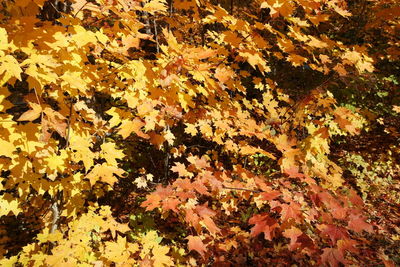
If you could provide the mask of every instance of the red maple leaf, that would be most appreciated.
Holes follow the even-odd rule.
[[[267,201],[268,201],[278,198],[282,193],[278,191],[271,191],[269,192],[265,192],[261,193],[261,199]]]
[[[281,208],[280,215],[281,213],[281,218],[283,221],[287,221],[290,219],[294,219],[294,220],[299,222],[301,219],[301,206],[298,204],[292,201],[290,204],[279,204],[279,206],[277,206]]]
[[[332,267],[338,267],[339,265],[339,263],[343,263],[345,265],[347,261],[344,259],[344,255],[342,252],[335,248],[325,248],[324,250],[323,248],[323,253],[321,256],[321,262],[326,265]]]
[[[318,229],[320,229],[322,234],[327,236],[331,239],[332,243],[332,244],[336,244],[336,241],[342,239],[346,240],[347,238],[348,240],[348,234],[346,230],[342,227],[330,224],[326,224],[318,226]]]
[[[353,215],[353,214],[349,216],[350,219],[348,223],[348,227],[352,230],[358,233],[362,232],[364,230],[371,233],[372,231],[373,233],[373,229],[372,225],[371,225],[366,222],[365,223],[365,219],[363,219],[361,215]]]
[[[264,233],[264,238],[267,240],[271,241],[274,236],[274,230],[280,225],[278,225],[276,220],[270,217],[269,216],[269,215],[265,213],[263,214],[258,214],[249,219],[249,223],[255,225],[251,230],[251,236],[255,237],[256,236],[262,232]]]

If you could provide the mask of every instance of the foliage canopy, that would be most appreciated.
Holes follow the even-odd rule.
[[[0,221],[0,266],[170,266],[191,265],[256,266],[323,265],[329,266],[379,264],[391,267],[399,263],[400,231],[399,227],[400,123],[399,63],[400,49],[399,7],[394,0],[241,0],[77,0],[73,1],[49,0],[0,0]]]

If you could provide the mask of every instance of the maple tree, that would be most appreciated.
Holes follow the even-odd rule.
[[[328,266],[379,264],[393,266],[400,263],[397,250],[400,240],[399,218],[400,132],[399,55],[399,8],[394,0],[377,1],[265,0],[246,1],[166,0],[17,0],[0,2],[0,175],[1,266],[119,265],[136,266],[218,265],[247,266],[323,265]]]

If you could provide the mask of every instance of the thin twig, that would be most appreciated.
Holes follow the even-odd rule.
[[[157,53],[159,53],[159,49],[160,51],[159,46],[158,35],[157,28],[156,19],[155,17],[153,21],[154,25],[154,31],[156,43]]]
[[[50,5],[59,13],[60,13],[62,12],[58,10],[56,6],[54,6],[54,4],[50,1],[49,0]]]
[[[173,0],[171,0],[169,11],[169,17],[172,17],[173,9]]]
[[[223,189],[236,190],[247,191],[255,193],[261,193],[266,191],[259,190],[255,190],[243,188],[238,188],[223,186]]]
[[[50,233],[54,233],[58,228],[58,222],[60,215],[59,208],[57,203],[57,199],[55,199],[52,204],[51,208],[52,212],[52,221],[51,226]]]
[[[167,181],[169,173],[169,157],[170,159],[169,148],[168,141],[165,141],[165,150],[166,154],[165,165],[165,170],[164,170],[165,172],[164,177],[165,181]],[[169,131],[169,125],[167,125],[167,131]]]
[[[84,5],[83,4],[81,8],[80,6],[80,8],[73,16],[73,18],[76,18],[77,14],[89,3],[87,1]]]
[[[74,100],[70,99],[70,105],[68,121],[68,126],[66,138],[66,144],[64,148],[67,148],[69,145],[70,134],[71,124],[72,111],[73,101]]]
[[[148,152],[148,153],[150,157],[150,159],[152,163],[154,168],[156,169],[157,168],[154,162],[150,152]]]

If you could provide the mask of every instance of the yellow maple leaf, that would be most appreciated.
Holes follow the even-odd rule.
[[[115,144],[110,142],[108,143],[104,143],[101,145],[101,149],[100,156],[104,158],[108,164],[112,166],[116,166],[117,164],[116,158],[117,159],[123,159],[124,155],[125,156],[122,150],[116,149]]]
[[[71,131],[70,134],[70,139],[69,146],[72,151],[71,158],[74,162],[77,162],[82,161],[86,170],[86,173],[93,165],[94,159],[96,155],[96,154],[91,151],[90,149],[92,145],[91,138],[90,134],[82,132],[78,133],[74,132],[76,131]]]
[[[128,252],[127,248],[128,244],[126,240],[126,238],[123,238],[119,236],[117,240],[117,242],[113,242],[107,241],[103,244],[105,245],[103,256],[104,254],[104,257],[111,261],[121,264],[127,262],[130,256],[129,250]]]
[[[143,6],[142,10],[145,11],[150,12],[148,13],[153,14],[157,12],[165,12],[167,9],[167,1],[165,0],[150,0]]]
[[[143,245],[140,256],[143,258],[148,254],[149,254],[151,249],[156,246],[161,242],[162,238],[163,237],[159,237],[156,231],[152,230],[151,230],[143,234],[143,235],[140,240]]]
[[[0,140],[0,148],[1,146],[0,152],[0,156],[4,156],[12,158],[13,156],[13,152],[15,151],[16,147],[11,143],[5,140],[1,139]]]
[[[23,211],[19,208],[19,204],[18,200],[14,199],[13,200],[9,194],[5,194],[1,196],[0,197],[0,217],[4,215],[9,215],[10,211],[11,212],[15,215],[19,215],[18,214]]]
[[[196,136],[198,132],[196,126],[194,124],[186,123],[185,133],[190,134],[192,136]]]
[[[97,40],[96,37],[95,33],[89,30],[86,30],[84,27],[76,25],[74,27],[75,33],[71,38],[72,41],[75,41],[77,47],[82,47],[88,44],[88,43],[92,43],[95,44]]]
[[[309,36],[310,41],[307,44],[310,46],[317,48],[323,48],[328,47],[328,44],[312,36]]]
[[[239,52],[239,55],[245,58],[250,65],[251,65],[255,70],[257,65],[259,69],[259,70],[263,72],[269,72],[270,70],[270,68],[266,65],[266,61],[258,54],[251,53],[247,52]]]
[[[164,133],[164,137],[165,139],[168,143],[168,144],[172,146],[174,142],[175,138],[175,137],[172,133],[172,132],[168,130]]]
[[[59,231],[53,232],[55,233],[50,233],[49,229],[47,228],[45,228],[41,233],[37,235],[36,239],[40,242],[42,243],[49,242],[56,242],[62,239],[63,238],[63,234]]]
[[[0,50],[4,50],[8,48],[8,36],[7,32],[4,28],[0,27]]]
[[[171,258],[172,257],[165,255],[169,252],[170,248],[166,246],[156,245],[152,250],[153,257],[152,258],[154,261],[154,265],[152,266],[159,267],[170,266],[174,266],[174,263]]]
[[[0,75],[3,74],[3,76],[0,80],[0,85],[2,85],[7,82],[8,82],[10,78],[16,78],[21,81],[21,76],[22,70],[18,62],[14,57],[10,55],[6,55],[6,56],[0,58]]]
[[[65,157],[54,154],[44,160],[47,162],[47,166],[52,170],[60,169],[61,171],[65,169],[65,163],[64,161],[66,157],[66,153],[63,151],[64,156]]]
[[[93,186],[97,181],[101,181],[106,183],[112,186],[114,183],[118,181],[117,177],[114,176],[114,174],[120,177],[125,173],[125,171],[121,169],[114,166],[110,166],[105,163],[104,163],[100,165],[99,164],[95,165],[93,169],[90,172],[85,178],[89,179],[91,186]]]
[[[143,133],[141,129],[145,124],[145,123],[141,121],[142,120],[135,118],[137,119],[131,120],[133,121],[128,120],[124,120],[120,126],[119,127],[120,131],[119,129],[118,134],[119,134],[125,139],[133,132],[134,132],[139,136],[146,139],[150,138],[147,134]]]

